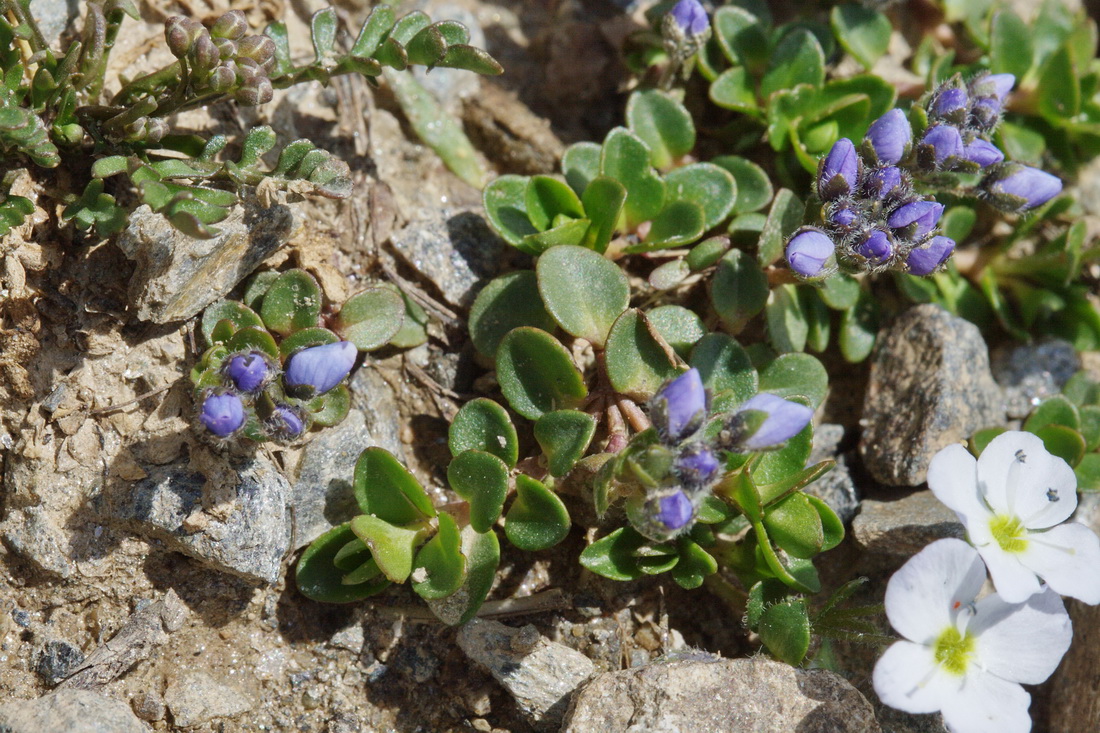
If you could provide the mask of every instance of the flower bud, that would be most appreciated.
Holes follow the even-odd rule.
[[[228,62],[215,67],[206,83],[206,87],[211,91],[221,93],[226,92],[233,88],[237,80],[236,74]]]
[[[198,22],[182,16],[171,16],[165,23],[165,33],[166,43],[174,56],[181,58],[187,54],[195,40],[203,33],[203,26]]]
[[[236,42],[232,40],[223,38],[214,38],[213,41],[218,50],[219,56],[222,61],[233,59],[237,56],[238,47]]]
[[[803,227],[795,233],[787,243],[785,254],[787,260],[792,270],[799,275],[806,278],[813,278],[821,275],[835,252],[835,246],[832,240],[822,231],[811,227]]]
[[[667,444],[674,444],[692,435],[701,427],[706,415],[708,405],[707,395],[698,369],[692,368],[675,378],[665,383],[651,400],[650,405],[651,420],[662,441]]]
[[[777,447],[802,431],[812,418],[813,410],[807,406],[767,393],[760,393],[741,405],[735,414],[730,417],[719,438],[723,448],[736,452],[753,452]]]
[[[210,34],[215,38],[220,38],[236,40],[242,37],[248,30],[248,25],[246,17],[243,11],[239,10],[232,10],[219,17],[210,28]]]
[[[202,76],[208,73],[221,61],[218,48],[205,30],[193,43],[190,50],[191,63],[193,70]]]
[[[874,169],[867,178],[865,188],[870,195],[877,199],[884,200],[898,189],[902,182],[901,169],[891,165]]]
[[[863,257],[875,264],[879,264],[890,258],[894,252],[891,244],[889,234],[880,230],[873,230],[860,244],[856,246],[856,252]]]
[[[965,120],[967,107],[969,103],[969,98],[966,92],[961,88],[948,87],[940,91],[934,98],[930,105],[932,114],[937,117],[959,123]]]
[[[1057,177],[1038,169],[1016,163],[1009,163],[1001,166],[982,184],[998,205],[1009,204],[1001,207],[1021,211],[1030,209],[1045,203],[1059,194],[1062,189],[1062,183]]]
[[[292,406],[284,404],[278,404],[267,422],[267,427],[270,433],[281,440],[291,441],[296,439],[304,433],[307,423],[301,412]]]
[[[243,404],[238,396],[230,392],[219,394],[211,393],[204,399],[200,414],[200,420],[210,432],[221,438],[229,437],[243,426],[245,421],[245,414]]]
[[[1003,73],[980,76],[971,81],[970,86],[972,96],[981,97],[993,98],[1002,103],[1005,98],[1015,85],[1016,77],[1009,73]]]
[[[667,485],[644,492],[639,491],[628,497],[624,507],[627,517],[634,529],[650,540],[662,542],[672,539],[690,528],[695,515],[695,507],[690,497],[680,486]]]
[[[836,141],[828,154],[823,160],[819,167],[818,178],[818,191],[821,198],[826,201],[832,200],[842,195],[851,194],[857,184],[859,176],[860,161],[852,141],[846,138],[842,138]]]
[[[256,393],[264,387],[271,373],[271,368],[265,356],[255,351],[242,354],[236,355],[229,359],[224,369],[225,376],[230,379],[238,390],[245,393]]]
[[[147,118],[146,125],[145,141],[149,143],[156,143],[163,139],[167,134],[169,130],[168,122],[161,118]]]
[[[895,108],[889,111],[880,117],[869,127],[865,140],[873,150],[880,163],[895,165],[903,158],[912,140],[912,128],[903,111]]]
[[[847,207],[843,207],[838,209],[829,217],[831,222],[843,228],[849,228],[857,224],[860,218],[859,212]]]
[[[945,236],[935,236],[926,245],[910,250],[906,262],[907,269],[910,274],[922,276],[930,274],[934,271],[949,258],[955,247],[955,241]]]
[[[1000,120],[1001,104],[999,100],[994,97],[976,99],[971,108],[971,124],[983,130],[990,130],[996,126]]]
[[[1004,161],[1004,154],[994,144],[981,138],[977,138],[968,145],[964,145],[963,154],[964,158],[977,164],[982,168]]]
[[[265,77],[254,79],[248,82],[234,93],[234,97],[238,103],[247,106],[255,106],[269,102],[273,97],[273,88],[270,81]]]
[[[274,62],[275,45],[272,39],[264,35],[250,35],[245,37],[238,42],[238,57],[251,59],[256,62],[262,68],[267,61]]]
[[[711,451],[704,445],[700,443],[692,443],[683,448],[675,460],[673,469],[681,484],[690,489],[707,487],[719,473],[720,463]]]
[[[914,240],[920,240],[935,228],[944,210],[944,206],[936,202],[920,200],[905,204],[892,213],[889,217],[887,223],[894,231],[896,235]]]
[[[961,156],[963,151],[963,144],[960,132],[955,126],[946,124],[936,124],[929,128],[925,133],[921,141],[921,149],[929,152],[922,153],[928,158],[924,162],[929,167],[942,165],[948,158]]]
[[[677,491],[672,494],[658,500],[658,506],[657,519],[670,530],[679,530],[690,522],[694,514],[694,508],[690,500],[683,491]]]
[[[337,386],[349,373],[357,357],[357,348],[349,341],[339,341],[334,343],[305,348],[292,355],[286,365],[284,380],[288,387],[312,390],[312,394],[322,394]]]
[[[706,10],[698,0],[680,0],[672,9],[669,14],[681,32],[688,36],[698,36],[704,34],[709,29],[709,21]]]

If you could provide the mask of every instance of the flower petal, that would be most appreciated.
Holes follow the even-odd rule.
[[[930,463],[927,481],[936,498],[959,515],[961,520],[965,523],[987,517],[992,513],[982,500],[977,481],[977,460],[960,444],[952,444],[937,452]]]
[[[1057,593],[1075,598],[1091,605],[1100,604],[1100,539],[1088,526],[1075,522],[1070,522],[1045,531],[1029,534],[1028,547],[1020,556],[1020,563],[1044,580]]]
[[[1029,454],[1028,466],[1034,470],[1027,475],[1035,482],[1027,485],[1018,485],[1015,500],[1016,515],[1021,519],[1026,527],[1032,529],[1044,529],[1062,523],[1072,515],[1078,504],[1076,474],[1064,459],[1045,452],[1041,454]]]
[[[945,722],[952,733],[1027,733],[1031,728],[1031,718],[1028,712],[1031,697],[1019,684],[1007,681],[993,675],[976,671],[968,675],[962,688],[955,694],[945,698],[942,711]]]
[[[872,681],[876,693],[885,705],[910,713],[929,713],[939,711],[945,700],[957,693],[958,688],[965,678],[952,676],[942,671],[936,664],[931,647],[900,640],[894,643],[880,658],[874,667]]]
[[[1040,584],[1034,572],[1021,564],[1020,555],[1006,552],[994,540],[986,544],[978,546],[978,550],[987,567],[997,593],[1008,603],[1021,603],[1040,590]]]
[[[1049,587],[1042,592],[1032,595],[1024,604],[1009,604],[996,594],[985,597],[976,604],[976,614],[967,629],[976,635],[978,665],[987,671],[1012,682],[1035,684],[1045,681],[1055,670],[1072,641],[1072,624],[1060,596]]]
[[[1008,431],[994,438],[983,451],[977,462],[977,478],[986,502],[997,514],[1016,515],[1015,506],[1019,489],[1036,486],[1046,484],[1048,478],[1040,472],[1047,467],[1046,461],[1039,458],[1049,455],[1041,439],[1030,433],[1019,431]]]
[[[952,610],[973,601],[985,580],[985,569],[976,551],[966,543],[957,539],[947,538],[931,543],[904,564],[889,580],[884,599],[886,613],[892,626],[904,637],[914,642],[930,643],[947,627],[953,624]]]

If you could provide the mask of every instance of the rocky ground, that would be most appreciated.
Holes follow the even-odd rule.
[[[878,709],[868,682],[875,649],[839,646],[832,652],[842,673],[797,669],[753,656],[738,619],[716,598],[655,579],[626,584],[600,580],[575,564],[586,538],[580,527],[557,549],[532,555],[507,554],[484,618],[458,631],[436,623],[410,591],[398,588],[360,605],[326,607],[299,596],[288,574],[300,548],[348,513],[350,469],[362,448],[380,445],[404,460],[427,487],[445,486],[447,421],[467,397],[494,390],[464,336],[463,317],[477,289],[518,256],[493,235],[478,212],[480,194],[450,174],[430,151],[414,142],[387,92],[344,77],[328,89],[302,87],[281,95],[263,117],[212,110],[182,124],[217,124],[230,133],[266,121],[288,138],[308,135],[349,161],[357,181],[349,201],[286,203],[248,213],[200,253],[152,217],[138,217],[116,244],[59,236],[56,210],[39,209],[34,225],[14,232],[2,243],[5,323],[0,360],[0,729],[21,733],[49,731],[460,731],[594,730],[940,731],[936,716],[902,716]],[[866,573],[865,601],[881,598],[883,578],[926,542],[962,532],[954,518],[925,492],[899,488],[920,485],[933,451],[987,424],[1019,417],[1030,399],[1057,388],[1078,366],[1073,350],[1052,341],[1024,353],[996,352],[993,366],[975,327],[926,305],[892,323],[873,362],[840,371],[820,418],[815,460],[836,456],[840,465],[813,489],[853,522],[849,540],[822,560],[825,577],[836,583]],[[193,315],[213,293],[262,262],[272,267],[290,263],[314,272],[334,300],[382,278],[416,294],[432,315],[429,343],[407,352],[376,352],[357,370],[351,385],[355,405],[347,421],[300,449],[220,452],[194,437],[188,371],[196,356]],[[564,143],[601,137],[620,111],[622,73],[612,49],[628,26],[611,5],[438,0],[419,4],[437,18],[457,18],[477,31],[509,73],[491,81],[440,69],[426,79],[498,172],[550,172]],[[1073,608],[1079,639],[1060,673],[1037,694],[1036,716],[1054,731],[1100,727],[1100,710],[1090,702],[1088,726],[1064,718],[1068,700],[1097,700],[1095,610]],[[127,69],[156,64],[163,17],[183,11],[200,18],[228,10],[223,1],[144,4],[142,22],[128,24],[113,61]],[[244,7],[255,26],[285,14],[302,45],[314,0],[268,1]],[[58,34],[66,23],[67,4],[35,0]],[[364,12],[356,0],[341,7],[352,20]]]

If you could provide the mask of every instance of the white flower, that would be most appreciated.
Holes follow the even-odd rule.
[[[1010,431],[993,438],[977,460],[960,444],[948,446],[935,455],[929,467],[928,484],[938,499],[955,511],[986,564],[998,594],[1007,602],[1017,603],[1040,591],[1040,579],[1061,595],[1073,597],[1090,604],[1100,603],[1100,538],[1082,523],[1064,523],[1077,507],[1076,475],[1064,460],[1048,453],[1039,437],[1027,432]]]
[[[974,548],[959,539],[942,539],[931,544],[908,561],[890,578],[885,595],[885,610],[892,625],[906,640],[895,642],[878,661],[873,672],[873,687],[884,704],[911,713],[940,712],[952,733],[1013,733],[1030,731],[1029,695],[1019,684],[1039,684],[1052,674],[1072,641],[1072,625],[1061,598],[1049,588],[1022,603],[1008,604],[995,593],[974,601],[985,580],[985,568]]]

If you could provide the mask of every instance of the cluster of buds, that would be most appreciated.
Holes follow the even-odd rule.
[[[304,403],[337,387],[349,375],[357,357],[357,348],[347,340],[305,348],[293,353],[282,366],[269,355],[257,350],[240,351],[226,356],[220,369],[222,385],[204,389],[200,401],[199,420],[211,434],[221,439],[229,439],[251,425],[251,432],[264,438],[290,442],[300,438],[310,427],[309,411]]]
[[[269,102],[274,94],[268,74],[275,65],[275,46],[273,41],[265,35],[246,35],[248,27],[244,12],[235,9],[219,17],[209,29],[196,21],[180,16],[174,16],[165,21],[166,44],[182,65],[185,79],[197,93],[233,94],[236,101],[242,105],[253,106]]]
[[[748,453],[778,447],[802,430],[812,418],[811,408],[770,394],[761,393],[742,404],[733,414],[722,417],[718,431],[703,431],[709,417],[709,397],[698,370],[693,368],[663,385],[648,405],[657,440],[632,453],[628,465],[643,490],[634,492],[626,502],[627,515],[635,529],[650,539],[663,541],[690,530],[700,503],[723,477],[723,452]]]
[[[915,192],[914,179],[930,183],[942,172],[983,173],[977,192],[1001,210],[1019,213],[1043,204],[1061,192],[1061,180],[1041,170],[1004,160],[1004,155],[988,138],[999,123],[1004,100],[1016,80],[1011,74],[984,74],[965,84],[958,75],[940,85],[927,99],[925,110],[929,124],[915,144],[912,124],[900,109],[891,110],[871,124],[858,150],[849,138],[839,139],[818,166],[817,194],[822,203],[822,227],[802,227],[787,241],[786,258],[792,270],[803,278],[824,278],[838,266],[849,272],[893,270],[928,276],[949,259],[956,242],[939,234],[938,225],[944,206]]]
[[[711,34],[711,29],[707,11],[698,0],[681,0],[662,18],[661,33],[666,50],[678,66],[698,52],[705,45]]]

